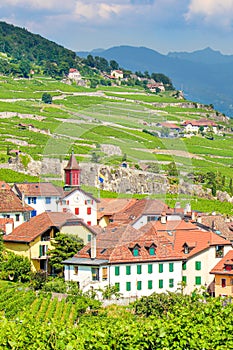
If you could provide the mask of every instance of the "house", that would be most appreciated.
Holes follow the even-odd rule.
[[[149,295],[154,292],[176,291],[178,289],[182,279],[182,256],[176,253],[170,240],[159,234],[148,224],[147,230],[142,231],[134,228],[130,225],[110,225],[98,232],[96,236],[92,235],[92,241],[73,257],[64,261],[65,269],[64,275],[66,281],[74,281],[78,283],[80,288],[84,291],[91,289],[98,289],[110,285],[116,286],[123,297],[139,297]]]
[[[165,238],[169,238],[171,241],[177,254],[181,254],[183,259],[183,268],[182,279],[185,284],[184,293],[189,294],[196,288],[203,286],[207,289],[210,294],[214,295],[214,279],[210,272],[220,259],[226,255],[231,249],[232,243],[226,240],[222,237],[212,231],[210,228],[206,230],[197,226],[189,221],[182,220],[178,225],[178,221],[168,221],[164,224],[160,221],[154,223],[154,227],[160,234],[164,234]]]
[[[123,71],[121,70],[111,70],[111,76],[115,77],[117,79],[123,79]]]
[[[187,133],[198,133],[201,127],[202,129],[203,127],[203,132],[205,133],[209,130],[211,129],[215,135],[216,134],[218,133],[217,126],[217,125],[215,122],[208,119],[201,119],[199,120],[188,120],[182,123],[183,128],[184,126],[184,131]]]
[[[230,250],[213,268],[210,273],[214,275],[215,279],[215,296],[233,296],[233,250]]]
[[[153,93],[157,92],[158,90],[163,91],[165,91],[165,88],[163,83],[161,82],[157,82],[153,83],[149,83],[146,85],[149,90]]]
[[[81,220],[71,213],[63,213],[45,212],[30,219],[30,221],[24,223],[15,229],[9,234],[4,235],[3,237],[5,249],[28,258],[31,262],[33,271],[38,271],[42,270],[48,273],[52,272],[49,262],[49,252],[53,247],[53,241],[59,231],[60,232],[70,234],[75,234],[82,238],[85,244],[89,242],[94,231],[90,228]]]
[[[69,69],[68,78],[75,81],[78,81],[82,79],[80,72],[76,69],[75,68],[71,68]]]
[[[20,225],[26,221],[29,220],[31,213],[34,209],[32,207],[26,204],[14,193],[9,185],[3,181],[0,181],[0,218],[2,218],[13,219],[14,225],[12,226],[16,227]]]
[[[87,225],[92,226],[97,224],[97,207],[98,199],[95,198],[90,194],[81,189],[80,184],[80,180],[81,170],[74,155],[73,150],[67,165],[64,169],[65,175],[65,185],[63,189],[63,195],[60,199],[58,206],[58,212],[69,212],[74,214],[78,217],[82,219]]]
[[[63,195],[63,189],[56,186],[51,183],[45,182],[30,183],[26,182],[24,183],[15,183],[12,189],[19,197],[23,201],[29,205],[34,209],[32,212],[31,216],[35,216],[47,211],[52,212],[58,211],[58,203],[60,199]]]

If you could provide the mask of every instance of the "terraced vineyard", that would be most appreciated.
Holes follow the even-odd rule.
[[[0,125],[1,129],[0,144],[0,162],[3,164],[7,162],[9,156],[6,151],[18,149],[25,155],[29,155],[35,160],[40,160],[45,157],[62,159],[67,158],[72,146],[79,161],[90,161],[92,153],[96,151],[98,145],[105,144],[117,146],[122,154],[126,153],[128,162],[132,164],[139,164],[153,161],[157,162],[162,170],[166,170],[166,164],[174,160],[180,171],[189,172],[200,170],[204,172],[213,171],[218,171],[227,177],[228,181],[232,177],[233,157],[232,159],[233,141],[231,131],[231,119],[227,125],[218,121],[225,128],[224,135],[216,136],[214,140],[209,140],[200,136],[189,138],[159,138],[143,131],[156,132],[160,130],[157,124],[165,121],[174,122],[178,125],[185,120],[203,118],[215,113],[208,106],[201,108],[194,108],[192,103],[189,107],[181,107],[181,103],[186,101],[176,99],[167,92],[160,95],[147,94],[140,88],[115,87],[117,88],[104,87],[100,90],[95,90],[62,83],[52,79],[41,77],[35,77],[30,80],[24,79],[14,80],[8,77],[0,76]],[[53,97],[53,103],[49,105],[41,102],[42,92],[49,92]],[[115,158],[101,152],[101,162],[109,164]],[[0,176],[12,177],[5,169],[1,169]]]

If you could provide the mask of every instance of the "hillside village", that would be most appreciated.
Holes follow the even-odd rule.
[[[65,281],[75,281],[82,291],[99,290],[107,286],[115,286],[123,298],[134,299],[135,297],[148,296],[152,293],[176,292],[182,289],[182,293],[189,294],[203,286],[211,296],[232,296],[233,251],[232,247],[233,237],[233,223],[216,214],[210,215],[195,211],[188,205],[183,209],[177,204],[173,209],[161,201],[156,199],[112,198],[97,199],[82,189],[80,182],[81,168],[72,152],[65,169],[65,184],[62,190],[51,183],[15,183],[12,188],[5,182],[1,182],[0,194],[1,198],[0,221],[4,244],[7,250],[30,259],[32,271],[54,275],[56,272],[50,262],[50,253],[59,232],[71,235],[78,235],[83,241],[84,247],[73,256],[63,261]],[[103,181],[100,173],[99,182]]]

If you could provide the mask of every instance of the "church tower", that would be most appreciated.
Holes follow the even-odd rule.
[[[69,160],[67,165],[64,169],[65,175],[65,188],[75,187],[79,187],[80,185],[80,173],[81,171],[73,152],[73,149]]]

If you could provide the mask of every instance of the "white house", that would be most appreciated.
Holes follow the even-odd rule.
[[[58,211],[74,213],[77,217],[82,219],[86,224],[90,226],[97,225],[97,206],[98,200],[96,199],[90,194],[81,189],[82,188],[77,187],[72,189],[71,191],[64,191],[64,195],[60,200],[58,204]]]
[[[161,238],[153,228],[151,223],[147,227],[146,232],[134,229],[131,225],[112,226],[102,229],[100,233],[92,236],[92,241],[73,257],[64,261],[65,269],[65,281],[76,281],[82,290],[86,291],[92,288],[96,289],[103,288],[108,285],[116,286],[123,297],[137,297],[149,295],[154,292],[176,291],[180,286],[182,278],[182,257],[174,251],[171,242],[163,237]]]
[[[210,272],[213,268],[230,249],[232,245],[230,241],[228,241],[219,235],[215,233],[210,229],[203,229],[195,225],[191,222],[186,222],[182,220],[177,226],[177,221],[168,221],[165,223],[157,222],[153,224],[158,233],[169,239],[172,243],[177,254],[181,254],[183,259],[182,276],[182,281],[185,282],[184,293],[189,294],[195,289],[199,289],[203,285],[212,295],[214,292],[214,276]]]
[[[214,134],[217,134],[218,132],[217,125],[215,122],[208,119],[201,119],[199,120],[188,120],[184,122],[183,122],[182,126],[184,127],[184,131],[187,133],[198,133],[201,126],[203,129],[203,131],[205,134],[208,130],[212,130]]]
[[[3,181],[1,181],[0,184],[0,218],[12,219],[13,221],[13,225],[9,222],[7,231],[9,232],[14,228],[29,220],[31,213],[34,209],[32,207],[26,204],[14,193],[9,185]],[[8,228],[11,227],[11,229]]]
[[[78,81],[82,79],[80,72],[76,69],[75,68],[71,68],[69,69],[68,78],[75,81]]]
[[[123,79],[123,71],[121,70],[111,70],[111,76],[115,77],[117,79]]]
[[[44,212],[54,212],[58,211],[58,203],[60,199],[63,195],[63,189],[55,186],[51,183],[44,182],[30,183],[24,183],[15,183],[13,187],[13,191],[18,195],[20,199],[29,205],[34,209],[32,212],[32,216],[36,216]]]

